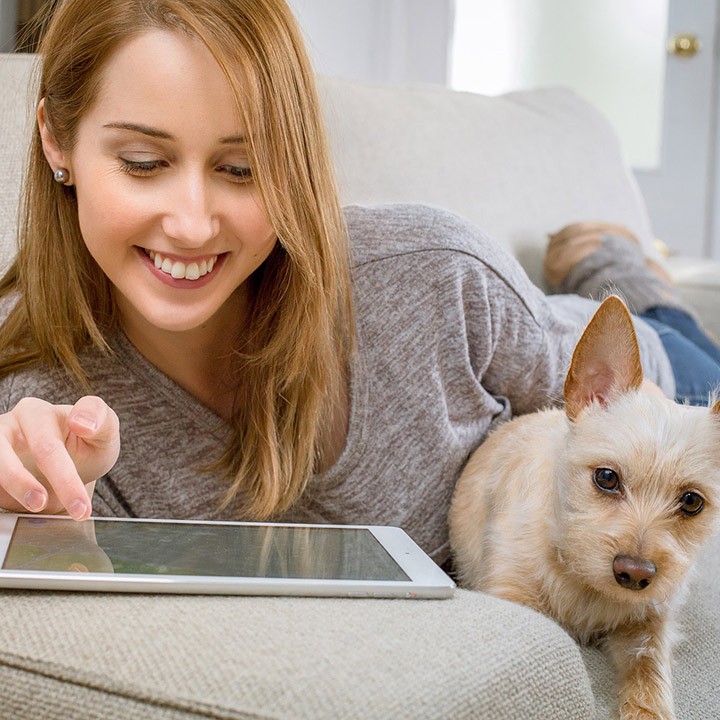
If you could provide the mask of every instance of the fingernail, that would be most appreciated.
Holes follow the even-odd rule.
[[[45,495],[41,492],[37,490],[29,490],[24,497],[24,505],[33,512],[37,512],[41,510],[45,503]]]
[[[96,420],[93,416],[83,413],[77,413],[71,416],[72,420],[77,423],[88,429],[95,430],[96,428]]]
[[[87,505],[82,501],[76,500],[71,503],[69,510],[71,517],[76,520],[80,520],[85,514],[87,509]]]

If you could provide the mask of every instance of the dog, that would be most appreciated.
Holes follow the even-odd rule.
[[[638,345],[629,312],[620,298],[611,295],[599,307],[575,348],[564,386],[565,406],[518,417],[498,427],[470,457],[455,488],[449,518],[451,543],[460,584],[526,605],[553,618],[581,643],[602,639],[618,675],[618,709],[621,720],[673,720],[674,716],[670,668],[676,609],[682,599],[694,558],[717,528],[720,503],[720,400],[711,397],[710,409],[677,404],[658,392],[645,392]]]

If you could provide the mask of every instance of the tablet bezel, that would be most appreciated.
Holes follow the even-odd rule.
[[[93,517],[81,522],[101,521],[120,522],[156,522],[180,524],[304,527],[306,528],[368,530],[411,580],[407,581],[313,579],[131,574],[121,574],[94,572],[10,570],[3,567],[16,523],[19,518],[55,518],[70,522],[77,522],[65,515],[50,515],[2,513],[0,517],[0,588],[114,592],[303,596],[320,597],[354,597],[438,599],[452,597],[455,584],[401,528],[389,526],[308,524],[160,519]]]

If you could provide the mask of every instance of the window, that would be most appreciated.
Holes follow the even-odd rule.
[[[668,11],[668,0],[505,0],[501,3],[473,0],[456,0],[454,34],[451,61],[451,86],[456,89],[493,95],[520,89],[553,85],[570,87],[601,110],[614,126],[629,161],[635,168],[653,168],[660,165],[660,157]]]

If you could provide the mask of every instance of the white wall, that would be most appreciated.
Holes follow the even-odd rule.
[[[322,74],[338,75],[376,83],[414,82],[447,84],[449,69],[449,51],[453,22],[453,0],[287,0],[303,30],[316,71]]]

